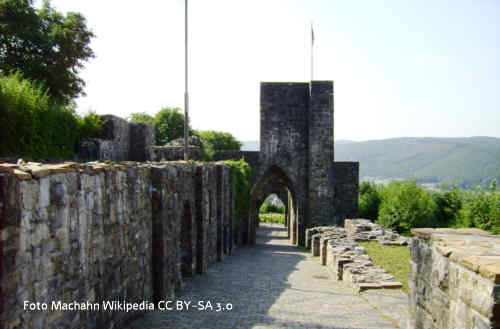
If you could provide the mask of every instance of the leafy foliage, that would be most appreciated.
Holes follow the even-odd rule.
[[[135,122],[143,122],[153,124],[155,128],[156,145],[164,145],[173,140],[184,136],[184,123],[185,119],[184,114],[182,114],[180,108],[164,107],[153,116],[143,112],[137,113],[132,113],[129,118],[130,121]],[[189,127],[189,135],[194,135],[194,131]]]
[[[444,192],[434,193],[432,194],[434,201],[436,205],[435,216],[436,222],[436,226],[441,227],[445,227],[457,225],[460,219],[459,212],[462,207],[463,203],[463,198],[464,194],[458,187],[456,183],[452,184],[451,188],[448,188],[444,182],[441,187]]]
[[[101,128],[101,123],[97,115],[92,112],[81,119],[70,106],[65,106],[51,100],[48,91],[39,83],[24,79],[20,73],[7,76],[0,74],[0,154],[4,156],[22,156],[35,158],[52,157],[69,157],[74,153],[76,142],[83,137],[91,137]]]
[[[87,114],[83,117],[77,116],[77,119],[79,123],[79,140],[84,139],[94,138],[94,137],[99,135],[99,133],[102,128],[104,121],[101,120],[99,115],[97,115],[95,111],[89,110]]]
[[[285,224],[285,217],[284,213],[281,213],[270,212],[266,213],[260,213],[259,216],[259,220],[262,222],[270,223]]]
[[[152,116],[144,112],[139,112],[141,113],[133,113],[129,116],[128,120],[132,122],[141,122],[148,123],[154,125],[155,123],[155,117]]]
[[[393,229],[401,233],[406,234],[410,233],[410,229],[416,227],[432,226],[432,220],[434,213],[435,205],[430,194],[417,185],[415,181],[403,182],[394,181],[382,189],[381,197],[382,201],[379,210],[378,223],[383,226]]]
[[[285,212],[285,208],[283,204],[282,203],[282,201],[278,199],[280,202],[276,202],[274,201],[277,196],[272,194],[271,193],[264,201],[259,210],[260,215],[261,214],[270,213],[277,213],[284,214]]]
[[[485,230],[491,231],[496,234],[500,234],[500,193],[496,189],[496,184],[492,184],[487,191],[478,187],[473,191],[464,192],[463,206],[460,212],[460,215],[456,225],[466,227],[476,227]]]
[[[95,35],[87,28],[85,18],[79,13],[70,12],[65,15],[58,12],[51,6],[49,1],[44,1],[42,8],[38,10],[33,7],[31,0],[1,0],[0,5],[0,67],[3,73],[21,71],[26,78],[44,83],[50,96],[59,103],[68,104],[76,97],[84,94],[83,89],[86,83],[77,75],[79,69],[83,68],[83,63],[95,56],[89,45],[91,39]]]
[[[449,187],[443,183],[440,192],[429,192],[420,187],[413,181],[406,182],[394,181],[386,186],[376,186],[372,183],[367,184],[362,183],[360,187],[359,199],[361,217],[375,220],[382,226],[396,230],[401,233],[408,234],[411,228],[418,227],[474,227],[500,234],[500,193],[497,189],[495,179],[488,188],[477,187],[473,190],[460,190],[455,182]],[[377,207],[367,207],[367,200],[381,198],[377,216],[371,217],[366,216],[367,213],[373,214]]]
[[[165,107],[153,116],[143,112],[133,113],[129,116],[129,120],[133,122],[143,122],[153,124],[155,128],[156,136],[156,145],[164,145],[170,141],[184,136],[184,125],[185,117],[180,108]],[[210,130],[204,131],[199,131],[189,128],[189,135],[193,135],[202,139],[203,143],[203,152],[205,160],[211,160],[215,152],[227,150],[240,150],[242,143],[236,139],[233,135],[229,133]]]
[[[359,189],[359,217],[369,219],[376,220],[378,216],[378,213],[381,201],[381,198],[379,189],[375,183],[367,182],[365,181],[360,184]]]
[[[222,151],[236,150],[240,150],[243,144],[235,138],[232,134],[225,132],[221,132],[210,130],[205,131],[198,131],[197,134],[203,141],[204,148],[206,153],[211,157],[214,153]]]
[[[250,198],[250,183],[251,167],[243,158],[238,161],[230,160],[224,161],[230,167],[233,190],[233,197],[235,201],[235,228],[239,228],[239,223],[244,223],[243,219],[248,218],[249,214]]]
[[[259,211],[260,214],[271,213],[277,213],[284,214],[285,212],[285,208],[283,207],[272,204],[263,203]]]
[[[184,123],[185,119],[179,108],[175,108],[165,107],[158,112],[155,116],[155,121],[156,141],[157,145],[163,145],[174,139],[184,136]]]

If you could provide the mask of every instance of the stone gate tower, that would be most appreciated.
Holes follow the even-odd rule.
[[[235,158],[243,156],[251,164],[253,171],[252,206],[248,226],[249,241],[253,241],[255,237],[255,228],[258,222],[258,209],[266,197],[271,193],[276,193],[283,199],[282,195],[288,195],[287,200],[283,200],[287,205],[287,222],[291,239],[294,243],[303,244],[306,228],[319,225],[334,224],[342,225],[345,218],[353,218],[357,216],[358,206],[358,186],[359,162],[334,162],[334,118],[333,81],[314,81],[310,83],[270,82],[261,82],[260,101],[261,123],[260,136],[260,152],[233,152],[230,157]],[[219,159],[228,158],[229,154],[218,154]]]

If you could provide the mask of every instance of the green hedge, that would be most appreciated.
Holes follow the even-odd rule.
[[[97,115],[90,113],[85,117],[78,116],[72,107],[62,105],[52,101],[46,88],[40,84],[23,78],[21,74],[17,73],[12,75],[6,75],[0,74],[0,156],[21,156],[31,158],[67,158],[74,154],[76,143],[79,139],[92,136],[100,129],[101,125]]]

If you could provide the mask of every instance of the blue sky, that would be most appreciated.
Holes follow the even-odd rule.
[[[365,140],[407,136],[455,137],[460,136],[500,136],[500,0],[453,1],[438,0],[430,1],[381,0],[359,1],[307,0],[189,0],[190,46],[189,64],[190,112],[193,128],[205,130],[210,129],[230,132],[241,140],[259,140],[259,85],[261,81],[308,81],[310,77],[310,21],[314,21],[315,41],[315,80],[335,80],[335,139]],[[79,11],[87,18],[89,26],[97,36],[91,45],[97,55],[80,74],[87,81],[86,96],[77,100],[78,110],[84,112],[91,108],[102,114],[109,113],[125,117],[134,112],[154,113],[164,106],[183,107],[184,75],[184,0],[138,1],[52,0],[52,4],[60,11]]]

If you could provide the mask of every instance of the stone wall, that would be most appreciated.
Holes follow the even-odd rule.
[[[184,159],[184,146],[152,146],[147,149],[148,155],[148,160],[153,161],[175,161]],[[201,147],[192,146],[188,146],[188,154],[189,160],[193,160],[198,161],[203,159],[203,153]]]
[[[155,129],[153,125],[145,123],[130,123],[129,153],[130,160],[134,161],[138,161],[145,162],[149,159],[148,147],[155,145]]]
[[[473,329],[500,328],[500,237],[491,235],[486,232],[475,229],[413,229],[412,232],[415,236],[411,243],[411,264],[412,272],[409,284],[409,316],[408,329],[438,329]]]
[[[149,156],[148,151],[150,146],[154,145],[154,128],[151,124],[143,123],[130,123],[122,118],[111,115],[104,115],[100,117],[104,124],[97,138],[79,141],[77,147],[77,155],[80,160],[86,160],[135,161],[147,161]]]
[[[311,91],[308,114],[309,152],[308,166],[309,174],[309,189],[308,193],[309,209],[309,221],[308,225],[311,227],[326,224],[338,224],[338,222],[331,222],[332,218],[335,213],[334,203],[335,191],[335,185],[332,184],[331,171],[334,159],[334,140],[333,135],[334,131],[333,126],[334,117],[333,100],[333,83],[330,81],[313,81],[311,84]]]
[[[116,328],[141,312],[103,311],[104,301],[151,302],[174,298],[181,289],[185,278],[206,271],[207,267],[231,251],[234,244],[226,239],[231,236],[232,192],[228,167],[221,163],[172,162],[168,163],[140,164],[129,162],[109,164],[96,162],[87,164],[67,163],[56,165],[43,165],[32,163],[24,165],[0,164],[0,328]],[[52,301],[70,305],[74,302],[97,304],[100,310],[88,311],[66,311],[52,309]],[[48,310],[24,310],[24,301],[47,303]]]
[[[334,208],[335,210],[333,214],[334,222],[336,225],[343,226],[345,218],[356,218],[358,214],[359,166],[359,162],[334,162],[331,171],[329,178],[333,180],[331,184],[334,188],[334,192],[335,196],[334,201]]]
[[[312,256],[319,256],[319,260],[322,265],[327,266],[335,281],[343,281],[350,285],[358,292],[369,289],[388,289],[401,288],[402,284],[396,281],[393,275],[389,274],[383,269],[373,264],[371,259],[366,253],[365,249],[359,246],[357,242],[362,241],[377,241],[382,244],[399,245],[407,245],[408,239],[402,237],[390,230],[387,230],[365,219],[346,219],[344,228],[335,226],[326,226],[314,227],[306,230],[306,245],[311,251]]]

